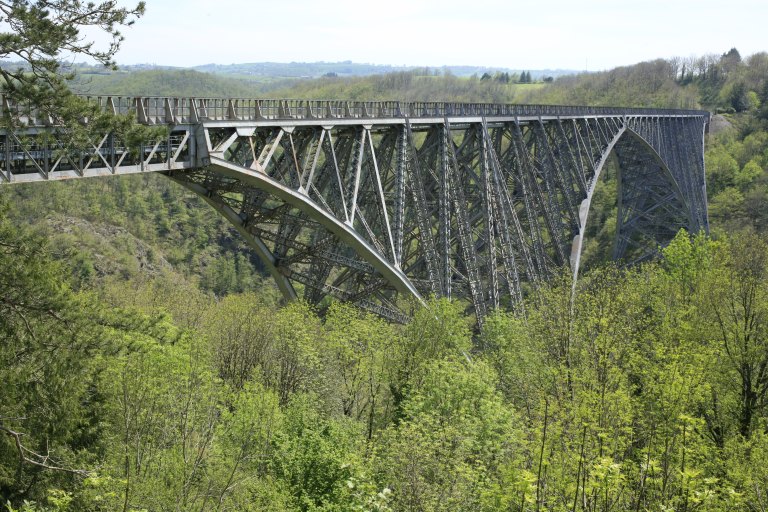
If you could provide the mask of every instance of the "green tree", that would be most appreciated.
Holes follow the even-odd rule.
[[[115,68],[113,58],[124,38],[119,29],[130,25],[145,12],[145,2],[140,2],[133,8],[118,7],[114,1],[84,3],[76,0],[41,1],[15,0],[0,2],[0,21],[9,28],[9,32],[0,33],[0,57],[17,59],[21,62],[15,69],[5,66],[0,69],[2,81],[2,92],[15,101],[31,104],[56,120],[72,121],[77,113],[65,84],[72,75],[63,67],[62,60],[73,57],[89,57],[104,66]],[[93,28],[107,36],[109,40],[105,48],[99,47],[94,40]],[[92,31],[84,37],[82,30]]]
[[[514,428],[517,422],[513,411],[506,407],[496,388],[497,376],[487,364],[449,356],[445,359],[432,361],[424,369],[424,379],[419,390],[410,395],[404,406],[404,417],[398,425],[384,433],[381,452],[375,463],[381,482],[393,491],[394,509],[427,511],[450,510],[464,511],[485,510],[500,510],[497,504],[508,503],[509,484],[517,479],[513,469],[518,466],[520,433]]]
[[[739,166],[738,162],[728,151],[723,145],[716,145],[706,151],[705,157],[707,169],[708,193],[711,197],[734,185],[736,181],[736,176],[739,171]]]
[[[218,495],[208,503],[208,507],[226,510],[228,506],[236,510],[261,510],[265,511],[282,510],[281,505],[286,506],[290,499],[286,486],[272,478],[268,470],[269,462],[275,453],[273,439],[280,433],[283,423],[283,415],[279,409],[277,395],[256,382],[248,381],[243,388],[232,395],[229,407],[222,410],[216,433],[216,443],[212,448],[216,468],[216,486]]]
[[[216,479],[217,473],[211,454],[211,447],[221,414],[222,386],[212,371],[209,352],[202,339],[193,337],[175,327],[167,317],[141,319],[139,315],[139,326],[113,333],[125,348],[115,356],[106,358],[99,388],[106,398],[104,406],[105,429],[104,436],[109,443],[106,455],[110,473],[118,479],[113,487],[121,510],[146,509],[151,510],[179,508],[183,510],[207,510],[211,491],[220,494]]]
[[[748,439],[756,427],[758,418],[764,413],[768,404],[768,285],[768,244],[756,235],[739,235],[732,238],[718,253],[718,260],[706,288],[702,290],[707,311],[711,315],[713,340],[718,342],[718,368],[724,386],[722,399],[727,413],[731,414],[739,434]]]
[[[752,183],[763,174],[763,170],[758,158],[754,158],[745,164],[740,171],[736,174],[735,181],[736,185],[742,190],[746,191],[749,190]]]
[[[423,382],[425,367],[432,361],[441,359],[449,355],[467,357],[471,348],[471,335],[468,319],[461,314],[461,304],[447,299],[431,299],[426,306],[417,310],[412,320],[408,325],[404,335],[393,349],[389,359],[390,391],[392,393],[396,416],[402,412],[400,408],[404,399]]]
[[[123,40],[121,29],[130,25],[145,12],[145,2],[140,2],[134,7],[118,7],[116,2],[111,0],[98,3],[75,0],[16,0],[0,2],[0,22],[7,30],[0,33],[0,59],[17,59],[16,64],[0,66],[0,91],[9,102],[10,108],[3,111],[2,128],[17,129],[33,122],[51,123],[55,128],[46,135],[55,138],[63,154],[72,153],[82,148],[91,148],[93,133],[113,133],[130,148],[137,148],[140,142],[163,136],[164,129],[152,130],[136,125],[132,116],[119,116],[103,111],[101,106],[76,96],[70,91],[69,84],[74,75],[63,63],[67,59],[87,57],[108,68],[116,68],[113,59]],[[102,48],[95,42],[103,36],[109,41]]]
[[[102,344],[98,334],[81,310],[98,310],[88,298],[74,294],[68,285],[63,267],[53,260],[44,239],[10,223],[5,213],[6,207],[0,199],[0,497],[13,503],[26,499],[42,499],[47,485],[72,486],[79,469],[87,469],[86,457],[77,456],[95,447],[98,421],[89,406],[87,398],[94,371],[92,359]]]
[[[768,119],[768,79],[764,83],[759,97],[761,108],[760,107],[759,117],[763,119]]]
[[[384,427],[389,419],[386,413],[390,408],[391,400],[388,377],[388,356],[400,340],[400,334],[396,328],[380,319],[362,312],[350,305],[336,303],[331,306],[325,321],[325,334],[326,341],[324,354],[327,361],[329,377],[334,380],[333,394],[340,403],[342,413],[347,416],[366,423],[367,439],[371,440],[375,432]]]
[[[323,382],[321,354],[323,346],[322,327],[313,309],[305,303],[295,302],[278,309],[253,294],[230,295],[215,306],[206,316],[204,332],[209,340],[214,364],[219,376],[233,389],[239,392],[249,380],[256,380],[278,394],[281,405],[285,405],[294,393],[311,390],[318,391],[330,386],[330,382]]]
[[[338,419],[321,415],[315,406],[316,396],[301,393],[293,396],[285,411],[284,426],[273,439],[275,455],[271,462],[273,474],[285,482],[290,490],[294,510],[307,511],[323,511],[348,510],[344,505],[349,502],[352,488],[348,483],[359,474],[360,456],[360,425],[346,418]]]
[[[749,91],[745,83],[740,81],[733,84],[730,88],[730,92],[727,99],[730,106],[737,112],[742,112],[748,110],[754,106],[752,101],[750,100]]]
[[[233,390],[238,391],[244,387],[268,361],[273,328],[272,321],[276,312],[252,294],[241,295],[229,295],[209,310],[204,322],[205,326],[203,330],[210,342],[213,355],[213,361],[219,375]]]

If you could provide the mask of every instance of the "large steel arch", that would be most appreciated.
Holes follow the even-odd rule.
[[[239,128],[212,126],[205,132],[211,166],[201,171],[172,173],[175,180],[196,184],[213,205],[229,205],[236,227],[245,232],[279,281],[301,285],[305,299],[317,302],[328,296],[351,301],[397,321],[406,318],[399,301],[404,297],[445,296],[465,299],[481,321],[491,308],[520,306],[523,295],[561,266],[569,266],[577,276],[592,198],[603,169],[612,154],[619,166],[619,203],[614,257],[621,260],[631,247],[635,259],[649,258],[681,228],[706,228],[706,219],[699,219],[674,174],[675,161],[664,161],[660,139],[643,136],[644,123],[635,123],[631,129],[625,117],[597,117],[562,119],[459,120],[439,119],[354,125],[317,124]],[[645,123],[665,122],[654,118]]]
[[[280,230],[270,236],[268,231],[254,228],[242,212],[236,212],[221,193],[223,182],[229,178],[228,191],[237,190],[248,191],[252,194],[256,191],[269,194],[272,201],[281,201],[279,208],[286,210],[281,229],[285,230],[286,219],[289,214],[296,215],[300,213],[302,222],[315,228],[315,234],[333,239],[333,244],[346,250],[348,255],[318,252],[327,258],[336,258],[339,266],[354,266],[374,280],[383,282],[404,296],[421,300],[420,293],[398,267],[385,259],[382,254],[361,237],[346,223],[341,221],[310,199],[259,172],[239,167],[225,160],[213,157],[208,168],[196,173],[169,173],[169,177],[202,197],[231,223],[255,251],[276,282],[284,297],[290,300],[298,298],[293,282],[308,286],[312,293],[304,297],[316,300],[328,295],[349,301],[393,320],[404,322],[406,318],[395,305],[372,301],[365,294],[356,296],[334,284],[312,281],[309,274],[300,273],[290,267],[286,260],[287,251],[280,256],[277,242],[271,250],[264,240],[267,236],[274,240]],[[300,241],[281,240],[284,246],[299,247]]]
[[[588,224],[589,216],[591,209],[592,200],[603,170],[616,145],[621,138],[627,131],[626,126],[622,126],[613,137],[603,152],[595,170],[594,176],[586,192],[586,196],[583,200],[579,208],[579,229],[574,239],[571,253],[570,262],[574,282],[576,281],[580,268],[586,229]]]
[[[100,134],[87,149],[66,149],[57,139],[67,128],[51,126],[32,109],[3,100],[4,114],[18,117],[17,130],[0,131],[0,184],[160,171],[202,197],[233,225],[256,252],[286,298],[321,303],[329,297],[352,302],[393,320],[406,321],[409,299],[435,295],[462,299],[481,321],[494,307],[520,308],[525,295],[563,266],[578,274],[586,226],[596,186],[608,159],[617,162],[619,199],[614,258],[634,260],[650,257],[683,226],[691,232],[708,229],[702,140],[710,115],[700,111],[482,104],[102,97],[91,99],[113,113],[135,113],[138,123],[168,126],[167,138],[145,142],[130,151],[115,133]]]
[[[667,244],[681,228],[696,231],[707,226],[698,221],[691,203],[686,197],[668,165],[648,142],[632,130],[627,130],[625,137],[621,139],[614,149],[618,159],[618,209],[616,234],[614,243],[613,258],[631,263],[644,260],[657,254],[660,247]],[[627,253],[630,247],[636,249],[631,256]]]
[[[588,224],[594,193],[608,159],[616,155],[618,176],[617,183],[618,210],[616,231],[614,237],[613,260],[629,263],[636,263],[655,255],[660,247],[670,241],[680,229],[688,229],[696,224],[694,213],[667,164],[652,145],[637,132],[624,126],[616,133],[604,152],[597,166],[587,194],[580,207],[581,223],[579,232],[574,239],[570,263],[574,280],[578,277],[586,228]],[[638,250],[629,261],[625,260],[630,244]],[[645,228],[656,228],[651,237],[638,227],[641,222]],[[638,200],[650,200],[650,204],[639,204]]]

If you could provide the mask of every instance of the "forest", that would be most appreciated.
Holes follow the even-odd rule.
[[[322,310],[301,302],[285,304],[239,236],[204,203],[163,177],[150,175],[0,187],[0,499],[7,512],[98,511],[627,511],[768,511],[768,240],[765,236],[768,195],[768,53],[742,58],[735,48],[721,55],[648,62],[604,72],[562,77],[546,83],[406,71],[363,77],[330,77],[264,86],[192,71],[135,71],[116,78],[75,77],[72,90],[97,94],[263,95],[272,97],[481,101],[704,108],[714,112],[706,153],[711,235],[681,232],[656,261],[626,269],[596,258],[575,286],[565,272],[527,298],[523,315],[497,310],[479,331],[461,303],[431,298],[425,308],[414,304],[412,322],[397,326],[337,302]],[[592,253],[610,242],[609,226],[616,205],[609,178],[593,206]]]

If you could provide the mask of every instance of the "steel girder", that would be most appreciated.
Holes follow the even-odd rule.
[[[480,321],[494,307],[520,308],[524,294],[564,265],[577,275],[592,197],[604,166],[613,154],[618,166],[618,213],[614,258],[635,260],[650,257],[680,229],[707,230],[702,137],[709,117],[703,112],[492,105],[309,102],[301,108],[282,100],[242,104],[237,100],[166,100],[162,109],[144,99],[136,99],[138,120],[149,124],[164,119],[171,126],[169,138],[129,151],[111,134],[105,134],[89,148],[72,155],[56,151],[56,128],[36,125],[15,133],[0,133],[0,183],[7,183],[153,171],[162,172],[202,197],[233,224],[260,257],[285,296],[318,303],[329,297],[351,302],[397,322],[407,320],[407,299],[434,295],[464,299]]]

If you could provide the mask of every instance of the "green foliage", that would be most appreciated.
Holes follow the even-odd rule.
[[[609,71],[594,73],[589,73],[560,77],[550,85],[529,92],[524,98],[524,102],[550,104],[672,108],[696,108],[699,103],[698,92],[692,87],[684,87],[676,82],[674,67],[670,61],[658,60],[640,63],[633,66],[620,67]]]
[[[452,101],[510,103],[518,100],[521,94],[539,86],[526,84],[522,86],[503,79],[494,80],[490,74],[487,79],[476,77],[458,77],[448,73],[441,75],[426,74],[418,70],[351,78],[327,77],[314,80],[298,82],[289,86],[268,91],[266,96],[275,98],[286,97],[304,99],[340,99],[365,101],[376,100],[409,101]]]
[[[731,128],[708,137],[707,160],[711,222],[718,241],[681,232],[664,251],[664,261],[626,270],[599,265],[610,248],[615,210],[615,170],[610,162],[594,196],[584,254],[593,258],[574,289],[570,274],[559,275],[531,296],[524,314],[497,312],[486,318],[482,331],[464,314],[465,303],[430,299],[408,326],[395,326],[346,305],[331,303],[321,316],[306,303],[279,305],[276,290],[254,270],[257,264],[238,237],[197,199],[156,175],[7,188],[1,194],[15,206],[0,214],[0,499],[8,510],[437,511],[762,510],[768,490],[767,456],[768,246],[760,234],[768,220],[768,134],[761,119],[766,103],[768,59],[764,53],[744,59],[734,49],[721,56],[653,62],[531,86],[504,73],[462,78],[416,71],[353,79],[331,76],[269,93],[277,97],[491,101],[527,101],[732,109]],[[231,95],[236,84],[191,72],[158,71],[84,77],[77,86],[92,93]]]
[[[613,254],[616,225],[618,214],[618,163],[613,156],[606,161],[600,178],[595,187],[589,210],[582,250],[580,269],[588,269],[595,265],[600,265],[612,259]]]
[[[753,118],[739,119],[742,124],[737,131],[725,132],[709,137],[705,160],[707,172],[707,190],[710,200],[710,219],[714,231],[731,232],[749,230],[763,232],[765,228],[763,203],[768,200],[766,193],[768,161],[768,130]]]
[[[397,427],[386,432],[378,461],[380,476],[393,491],[393,505],[396,510],[477,510],[495,499],[494,494],[505,484],[498,473],[501,466],[510,463],[515,456],[519,441],[513,413],[505,407],[502,398],[495,388],[496,377],[491,369],[483,363],[469,363],[461,360],[437,359],[427,367],[424,381],[418,391],[412,394],[404,406],[404,417]]]
[[[189,276],[195,287],[200,284],[203,290],[222,296],[228,293],[275,289],[274,283],[259,274],[260,264],[236,232],[201,200],[162,176],[147,175],[51,183],[44,187],[21,185],[2,190],[14,207],[8,214],[16,222],[28,222],[31,218],[38,229],[51,239],[59,257],[77,278],[78,287],[98,287],[111,280],[134,280],[169,272]]]
[[[5,499],[25,493],[24,489],[38,481],[47,483],[57,482],[57,477],[46,474],[40,464],[70,467],[83,461],[80,452],[96,448],[97,426],[93,423],[88,399],[92,358],[98,351],[101,343],[95,332],[82,322],[83,312],[92,306],[91,298],[75,295],[67,284],[61,266],[52,260],[43,239],[13,225],[0,213],[0,300],[0,383],[0,495]],[[40,498],[41,489],[37,488],[26,497]],[[5,210],[5,205],[0,202],[0,212]],[[29,459],[29,464],[22,463],[22,459]],[[57,454],[49,460],[50,453]]]
[[[324,355],[326,368],[331,369],[329,377],[333,378],[328,387],[328,394],[334,402],[338,402],[343,415],[365,422],[368,440],[372,438],[374,433],[387,426],[391,418],[388,412],[393,404],[389,386],[388,374],[391,370],[391,355],[393,350],[402,345],[403,339],[397,329],[378,318],[362,313],[352,306],[341,304],[333,304],[326,317],[324,336],[326,340]]]
[[[665,250],[663,262],[633,269],[597,268],[583,274],[574,292],[568,274],[543,287],[522,316],[498,312],[487,318],[482,333],[473,335],[460,303],[431,299],[407,327],[392,326],[346,305],[332,304],[322,320],[304,303],[280,307],[256,294],[231,294],[219,301],[177,286],[180,278],[169,273],[152,280],[109,280],[102,293],[111,300],[100,303],[67,287],[67,268],[55,264],[41,239],[4,221],[0,225],[0,263],[15,277],[0,271],[3,314],[0,489],[9,510],[248,510],[252,511],[543,510],[732,510],[760,508],[768,483],[762,462],[767,443],[763,434],[768,414],[765,397],[768,244],[758,236],[737,236],[714,242],[701,234],[691,239],[682,231]],[[20,466],[14,433],[21,433],[27,459]]]
[[[716,146],[708,150],[706,155],[707,169],[708,189],[712,195],[716,195],[728,187],[734,185],[736,181],[736,176],[739,171],[739,166],[737,161],[721,146]]]
[[[287,482],[295,509],[303,511],[322,511],[342,510],[344,505],[348,501],[351,488],[347,483],[356,473],[359,433],[359,425],[344,418],[323,418],[316,409],[316,397],[310,394],[297,395],[286,407],[286,427],[275,439],[276,454],[272,462],[272,469],[277,476]]]
[[[185,335],[178,336],[170,343],[163,339],[158,340],[133,330],[123,342],[133,349],[108,361],[101,386],[108,402],[103,416],[109,419],[108,432],[114,436],[109,460],[115,472],[123,481],[121,499],[133,508],[150,510],[168,508],[177,502],[184,509],[199,509],[206,498],[192,484],[204,485],[209,478],[206,452],[213,438],[217,419],[220,386],[213,376],[203,347]]]
[[[217,306],[207,324],[214,352],[214,360],[221,378],[236,390],[241,388],[250,378],[255,378],[277,394],[282,404],[286,404],[295,393],[310,391],[321,383],[317,375],[321,365],[320,348],[317,343],[321,327],[312,309],[303,303],[293,303],[277,312],[254,297],[246,295],[226,299]]]
[[[431,299],[425,307],[418,309],[408,326],[402,341],[393,348],[390,357],[390,370],[391,375],[390,388],[393,398],[396,417],[403,413],[401,408],[409,390],[419,387],[423,381],[427,365],[430,361],[447,357],[467,357],[471,346],[471,335],[467,318],[461,314],[461,305],[446,299]]]
[[[263,85],[191,70],[149,70],[128,72],[124,71],[89,73],[79,73],[70,85],[72,90],[78,94],[101,95],[156,96],[205,97],[253,97],[256,93],[266,90]]]

